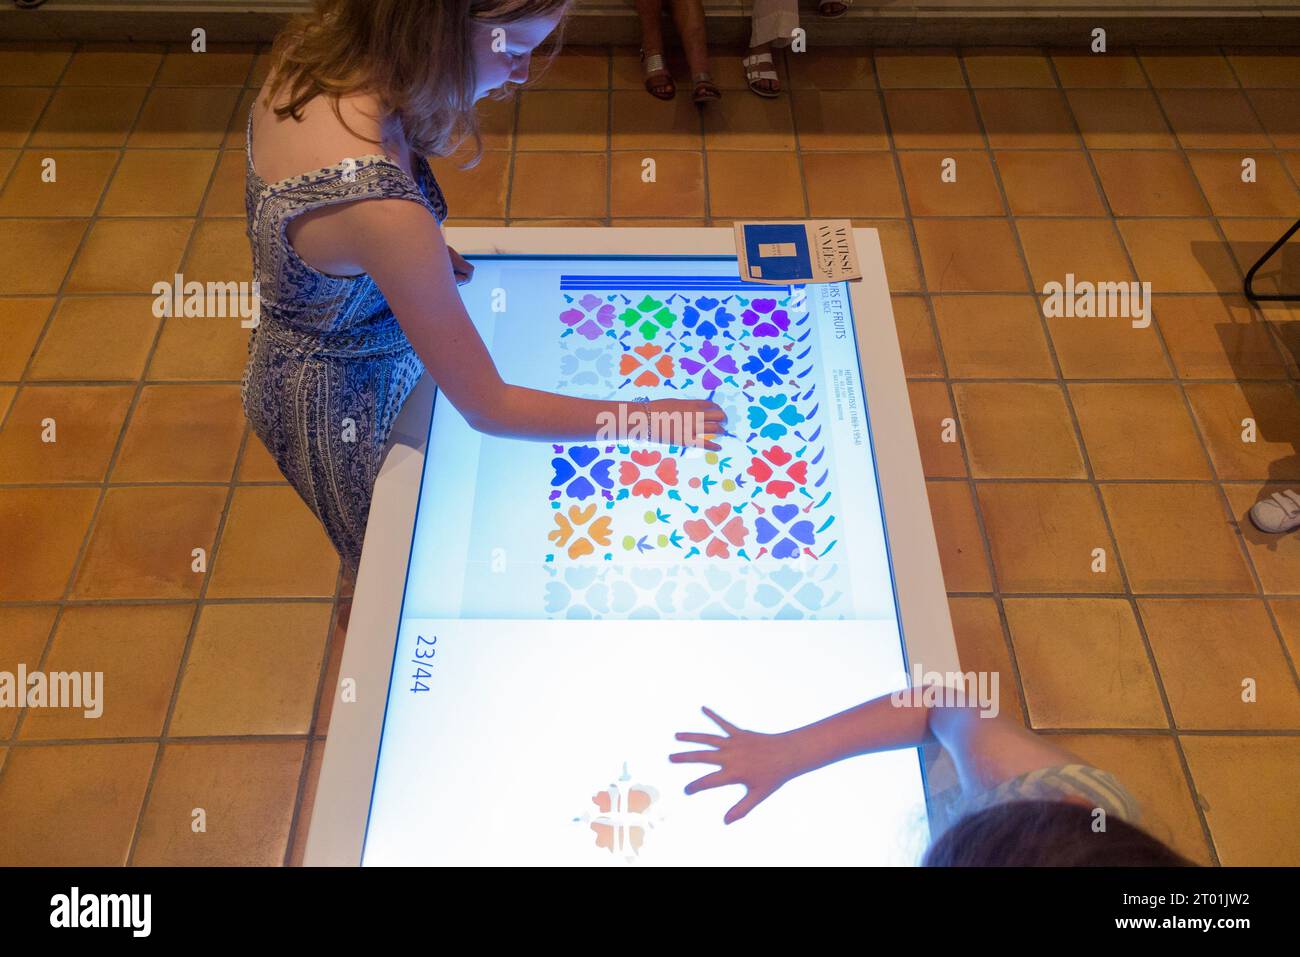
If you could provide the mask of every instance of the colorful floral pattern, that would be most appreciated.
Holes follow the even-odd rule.
[[[635,329],[647,341],[653,340],[663,331],[670,328],[677,320],[676,314],[661,301],[646,295],[640,302],[621,313],[618,318],[630,330]]]
[[[614,488],[614,478],[608,473],[614,464],[614,458],[600,458],[600,449],[590,446],[575,446],[565,450],[563,446],[555,446],[555,451],[563,454],[552,459],[553,478],[551,484],[554,490],[551,494],[553,500],[561,495],[561,487],[565,496],[581,501],[595,494],[600,488],[608,498],[609,491]]]
[[[644,295],[638,300],[624,295],[592,292],[567,300],[560,319],[571,341],[561,360],[562,382],[629,398],[659,398],[668,388],[688,397],[710,396],[727,411],[731,436],[720,453],[663,446],[574,444],[553,446],[550,496],[554,525],[547,537],[556,550],[547,556],[546,614],[558,617],[738,617],[744,609],[762,608],[764,616],[788,618],[835,616],[849,597],[834,587],[837,566],[826,557],[836,545],[818,386],[812,378],[812,332],[807,311],[796,311],[787,297]]]
[[[789,330],[791,320],[786,310],[777,308],[777,301],[773,299],[754,299],[741,315],[743,323],[755,337],[779,337]]]
[[[690,539],[697,545],[704,543],[703,550],[705,555],[715,558],[731,558],[730,547],[740,548],[749,532],[741,518],[733,512],[732,507],[729,503],[722,503],[703,510],[704,518],[689,520],[684,523],[683,527]]]
[[[779,445],[763,451],[760,456],[753,456],[746,472],[752,476],[757,484],[754,494],[761,490],[779,499],[783,500],[798,488],[806,485],[808,478],[808,462],[803,459],[796,459]]]
[[[598,339],[613,328],[616,310],[615,306],[590,293],[578,300],[578,308],[571,308],[560,313],[560,319],[569,329],[564,334],[576,333],[591,341]]]
[[[672,379],[675,373],[674,363],[671,355],[666,354],[662,347],[647,343],[631,349],[623,353],[620,360],[619,373],[638,387],[653,387]]]
[[[702,339],[712,339],[721,335],[730,336],[727,330],[738,318],[716,299],[708,297],[700,297],[691,305],[686,306],[683,311],[682,328]]]
[[[718,373],[728,377],[735,375],[740,371],[733,356],[722,350],[712,340],[706,340],[700,347],[695,355],[699,358],[687,356],[682,358],[681,365],[690,375],[701,375],[701,384],[705,390],[712,391],[720,387],[724,381]]]
[[[556,512],[554,517],[557,528],[548,534],[548,539],[558,547],[568,546],[566,554],[572,560],[594,553],[597,545],[605,547],[611,543],[611,518],[607,515],[596,517],[597,505],[593,503],[585,507],[572,506],[566,512]]]
[[[749,428],[756,431],[757,436],[775,441],[787,435],[790,429],[806,420],[806,416],[799,412],[794,402],[786,394],[758,397],[758,404],[748,406],[747,413]]]
[[[794,363],[792,358],[783,350],[773,346],[764,345],[750,355],[742,368],[764,386],[775,387],[782,384],[783,378],[792,370]]]
[[[659,451],[639,450],[631,453],[629,458],[620,463],[619,480],[622,485],[630,488],[632,495],[648,498],[665,493],[665,487],[676,486],[678,481],[677,463],[674,458],[666,457]]]
[[[815,536],[813,524],[810,520],[799,518],[801,510],[796,504],[774,506],[770,511],[772,518],[760,517],[754,522],[759,545],[769,546],[773,557],[781,559],[800,557],[802,547],[810,547],[814,544]]]

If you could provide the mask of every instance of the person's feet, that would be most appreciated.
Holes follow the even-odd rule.
[[[675,94],[675,84],[670,73],[666,68],[662,51],[648,54],[642,49],[641,57],[645,87],[655,97],[664,100],[672,99]]]
[[[773,97],[781,90],[771,51],[771,43],[766,43],[750,48],[748,55],[741,60],[749,86],[757,94],[767,97]]]
[[[708,73],[695,74],[694,81],[693,100],[697,105],[721,99],[721,92]]]
[[[1280,534],[1300,529],[1300,493],[1292,489],[1285,489],[1255,503],[1250,512],[1250,517],[1254,525],[1262,531],[1274,534]]]

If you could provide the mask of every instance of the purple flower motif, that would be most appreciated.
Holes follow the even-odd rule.
[[[596,493],[596,485],[608,491],[614,487],[614,480],[608,471],[614,463],[613,458],[597,459],[601,452],[595,447],[580,445],[567,449],[568,458],[556,456],[551,463],[555,473],[551,483],[553,489],[565,485],[565,494],[580,501]]]
[[[790,319],[785,309],[776,309],[776,299],[755,299],[742,314],[743,325],[747,326],[755,337],[778,337],[790,328]]]
[[[745,371],[753,375],[763,385],[773,387],[781,383],[782,377],[790,371],[793,366],[793,360],[779,349],[773,346],[761,346],[756,354],[751,354],[743,367]]]
[[[592,341],[604,335],[605,331],[612,328],[616,310],[612,304],[606,303],[600,298],[588,292],[578,303],[583,309],[570,308],[561,313],[559,318],[574,331]]]
[[[700,346],[697,353],[702,362],[694,358],[685,356],[679,359],[679,365],[692,375],[697,375],[703,370],[702,384],[705,389],[710,391],[719,387],[723,381],[713,370],[728,375],[738,374],[739,370],[734,358],[729,354],[723,353],[716,343],[710,340]]]
[[[801,552],[801,546],[812,546],[815,538],[813,522],[806,519],[790,523],[800,512],[798,505],[788,504],[774,506],[769,512],[783,527],[776,526],[764,516],[758,517],[755,523],[758,544],[765,545],[776,540],[771,549],[772,556],[779,559],[798,558]]]

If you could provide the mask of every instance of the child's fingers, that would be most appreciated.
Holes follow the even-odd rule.
[[[724,824],[730,824],[743,818],[756,806],[769,796],[771,792],[755,788],[748,789],[746,795],[729,810],[724,817]]]
[[[700,744],[714,747],[718,747],[727,740],[717,735],[700,733],[686,732],[682,732],[675,735],[677,740],[687,742]]]
[[[702,750],[701,751],[679,752],[668,755],[671,763],[699,763],[719,765],[723,764],[723,759],[720,752],[716,750]]]
[[[727,721],[706,706],[702,708],[703,713],[716,723],[730,735],[736,735],[741,733],[741,729]]]
[[[728,785],[734,782],[725,770],[719,770],[689,783],[684,790],[687,795],[701,791]]]

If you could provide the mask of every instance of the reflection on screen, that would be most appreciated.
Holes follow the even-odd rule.
[[[908,863],[925,840],[924,801],[915,751],[854,759],[794,780],[739,824],[723,828],[722,815],[744,792],[735,786],[684,797],[681,787],[714,767],[668,763],[676,731],[718,732],[698,711],[707,704],[744,728],[779,732],[819,719],[905,683],[900,634],[847,285],[760,286],[739,281],[734,257],[477,257],[475,278],[461,293],[506,382],[614,403],[668,397],[711,398],[727,411],[729,431],[719,453],[616,439],[553,444],[482,436],[445,400],[435,402],[366,846],[366,863]]]

